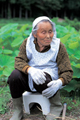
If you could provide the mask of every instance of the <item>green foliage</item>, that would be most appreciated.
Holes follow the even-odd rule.
[[[63,89],[67,91],[68,92],[75,91],[77,87],[78,82],[75,80],[73,80],[69,83],[70,84],[63,88]]]
[[[80,106],[80,102],[78,98],[75,98],[75,102],[77,103],[74,103],[73,99],[68,97],[63,97],[61,94],[61,98],[62,104],[67,103],[67,110],[70,111],[74,109],[78,109],[76,108]]]
[[[29,28],[29,25],[31,27],[33,19],[34,18],[24,19],[14,18],[12,19],[0,19],[0,28],[6,25],[7,24],[12,23],[14,23],[12,24],[17,23],[19,28],[20,28],[25,24],[27,23]]]
[[[59,38],[60,36],[60,39],[65,46],[69,55],[70,60],[71,64],[72,67],[74,72],[73,77],[74,78],[80,78],[80,72],[79,74],[80,68],[80,49],[79,45],[80,43],[80,39],[79,32],[77,31],[72,27],[68,26],[64,27],[60,25],[56,25],[57,35]]]
[[[80,82],[75,80],[77,79],[75,78],[80,78],[80,46],[79,48],[80,42],[80,38],[79,33],[75,28],[70,26],[66,24],[68,26],[63,27],[65,26],[60,25],[56,25],[57,37],[59,37],[61,41],[65,46],[67,50],[70,60],[71,65],[73,69],[73,79],[67,86],[63,88],[65,90],[69,93],[72,91],[76,92],[77,89],[79,93],[79,89],[80,90],[78,87],[79,86],[80,87]]]
[[[9,89],[7,85],[6,87],[0,87],[0,114],[5,114],[3,113],[7,112],[8,109],[7,104],[8,103],[11,96],[10,95]]]
[[[65,18],[65,22],[69,25],[73,27],[77,30],[80,30],[80,23],[75,17],[74,20],[69,20],[66,16]]]
[[[18,55],[19,50],[18,52],[18,50],[21,44],[25,38],[27,38],[31,31],[31,28],[27,26],[29,25],[27,24],[26,24],[22,26],[20,28],[18,23],[14,23],[14,24],[11,23],[6,25],[2,27],[1,26],[0,33],[0,74],[1,78],[3,76],[9,76],[12,71],[14,68],[14,59],[16,55]]]
[[[14,68],[14,57],[9,56],[1,54],[0,57],[0,73],[1,77],[4,76],[9,76],[11,72]]]
[[[62,18],[60,22],[60,18],[56,17],[53,17],[52,20],[55,24],[56,22],[56,25],[60,25],[66,27],[64,26],[68,26],[73,27],[74,30],[74,28],[79,31],[80,29],[80,20],[79,22],[77,18],[74,18],[74,20],[69,20],[66,16],[63,20]]]

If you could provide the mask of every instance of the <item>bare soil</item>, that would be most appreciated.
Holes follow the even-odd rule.
[[[21,120],[46,120],[45,116],[43,115],[42,114],[41,108],[40,110],[39,107],[41,106],[37,106],[37,104],[35,107],[34,105],[30,111],[31,114],[30,115],[25,113],[25,109],[24,112],[24,118]],[[80,106],[78,106],[77,109],[74,109],[70,111],[67,110],[66,113],[65,119],[63,120],[80,120]],[[0,120],[9,120],[11,117],[13,113],[13,107],[12,100],[10,100],[10,101],[7,105],[9,109],[8,112],[3,115],[0,115]],[[56,119],[58,120],[62,120],[62,113],[60,117],[61,118]]]

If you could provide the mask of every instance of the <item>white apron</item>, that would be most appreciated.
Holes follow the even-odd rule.
[[[59,50],[60,40],[61,39],[55,38],[54,37],[50,45],[52,47],[46,52],[41,53],[36,50],[35,45],[32,39],[28,39],[27,41],[26,48],[26,53],[27,57],[29,60],[28,64],[32,67],[40,69],[46,72],[51,75],[52,79],[53,80],[57,80],[58,78],[58,69],[56,61],[57,55]],[[35,91],[33,84],[33,82],[31,77],[29,74],[29,86],[32,91]]]

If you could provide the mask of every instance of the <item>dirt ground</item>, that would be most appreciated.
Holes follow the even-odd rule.
[[[25,113],[25,109],[24,112],[24,118],[21,120],[46,120],[45,116],[42,115],[42,112],[40,108],[39,110],[40,106],[36,105],[34,105],[30,111],[31,114],[30,115]],[[80,120],[80,106],[76,109],[74,109],[70,111],[67,110],[66,113],[65,119],[63,120]],[[13,113],[13,106],[12,101],[11,99],[10,104],[9,102],[7,106],[9,107],[9,111],[3,115],[0,115],[0,120],[9,120]],[[58,120],[62,120],[62,113],[60,117],[61,118],[56,119]]]

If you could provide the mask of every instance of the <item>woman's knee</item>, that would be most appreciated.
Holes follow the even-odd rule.
[[[15,71],[14,69],[8,78],[8,79],[7,83],[11,83],[17,81],[19,78],[20,74],[21,74],[19,70],[15,69]]]

